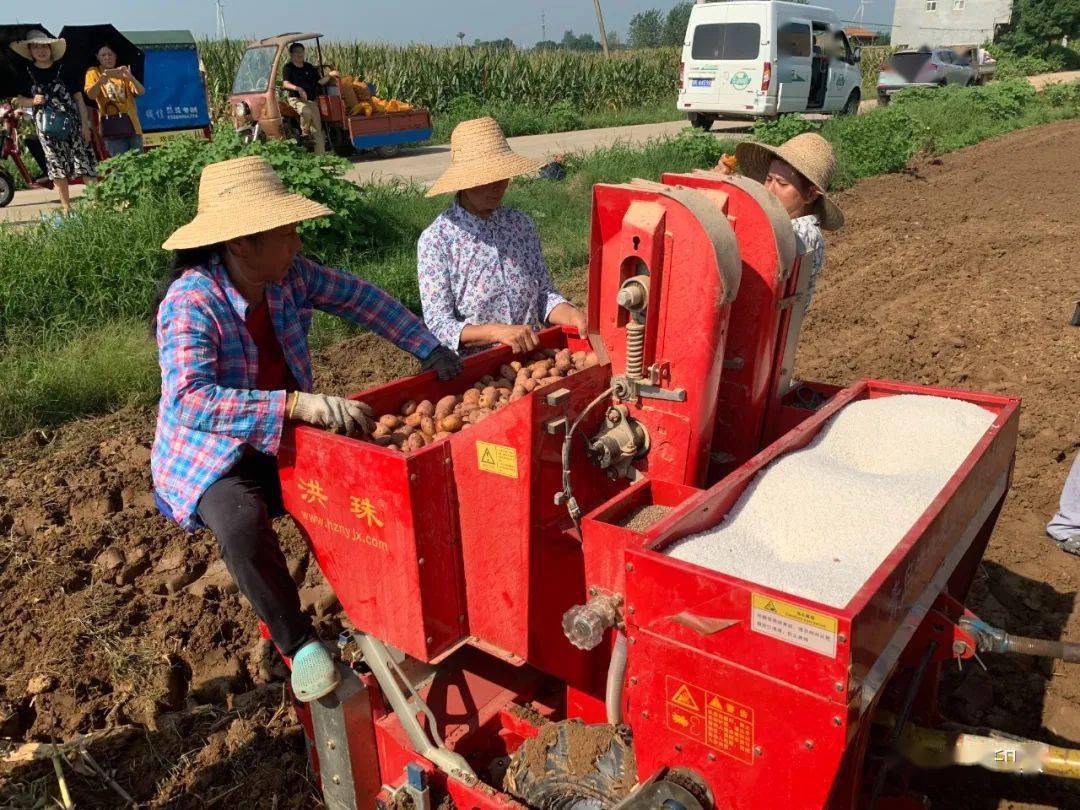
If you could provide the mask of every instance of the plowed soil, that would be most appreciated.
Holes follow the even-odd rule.
[[[284,671],[258,637],[254,617],[228,583],[210,535],[185,535],[156,514],[150,493],[148,464],[154,414],[147,410],[130,410],[23,436],[0,447],[0,736],[17,742],[65,740],[102,728],[122,731],[89,750],[140,804],[156,807],[314,807],[319,803],[306,771],[303,737],[283,692]],[[939,159],[917,161],[906,173],[866,181],[837,198],[847,215],[846,230],[827,238],[828,259],[802,340],[798,376],[837,383],[879,377],[1015,394],[1025,398],[1014,484],[969,603],[975,612],[1013,632],[1049,638],[1080,638],[1080,614],[1075,603],[1080,560],[1059,552],[1042,533],[1080,440],[1080,329],[1066,325],[1080,287],[1075,255],[1080,238],[1080,122],[1018,132]],[[947,677],[941,710],[957,721],[1080,748],[1080,665],[989,657]],[[1080,791],[1061,781],[994,777],[983,772],[958,769],[916,780],[936,808],[1080,808]],[[413,360],[365,335],[321,353],[316,359],[319,390],[344,393],[414,371]],[[331,634],[339,623],[338,607],[288,518],[278,525],[305,604]],[[33,807],[56,787],[49,761],[0,765],[0,807]],[[122,807],[120,797],[95,774],[67,771],[73,797],[79,807]]]

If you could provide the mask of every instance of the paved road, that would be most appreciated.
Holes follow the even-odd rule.
[[[639,144],[652,139],[673,135],[689,126],[685,120],[664,123],[639,125],[510,138],[511,147],[525,156],[545,160],[555,155],[575,151],[587,151],[621,142]],[[355,159],[346,177],[358,183],[401,180],[429,185],[439,176],[448,163],[450,150],[447,144],[410,150],[402,156],[388,160],[370,159]],[[56,192],[45,190],[18,191],[11,205],[0,210],[0,222],[31,222],[58,208]],[[711,131],[719,137],[744,138],[750,124],[742,121],[723,121],[715,123]],[[1050,83],[1080,80],[1080,70],[1029,77],[1032,83],[1038,90]],[[864,101],[859,111],[864,112],[876,106],[876,101]],[[82,188],[77,186],[72,188],[73,196],[81,195]]]

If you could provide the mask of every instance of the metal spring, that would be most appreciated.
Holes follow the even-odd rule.
[[[641,379],[643,372],[643,368],[645,337],[646,328],[644,324],[632,321],[626,325],[627,335],[627,376],[634,380]]]

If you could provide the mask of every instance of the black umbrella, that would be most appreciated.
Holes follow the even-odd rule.
[[[38,30],[50,37],[54,36],[42,24],[13,24],[11,25],[0,25],[0,100],[6,100],[20,92],[25,92],[25,86],[28,82],[27,67],[30,63],[10,49],[10,43],[28,38],[27,34],[32,30]]]
[[[98,66],[97,51],[104,45],[108,45],[117,55],[117,67],[128,66],[138,81],[143,81],[144,61],[144,53],[111,24],[99,24],[98,25],[64,26],[59,35],[67,41],[67,52],[63,60],[66,68],[81,80],[88,68]]]

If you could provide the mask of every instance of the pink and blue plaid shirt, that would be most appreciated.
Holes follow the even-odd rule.
[[[174,520],[190,531],[200,527],[195,508],[204,492],[239,461],[246,446],[273,456],[277,453],[284,420],[286,392],[255,390],[258,366],[257,348],[245,325],[248,303],[232,284],[218,257],[214,257],[207,265],[190,268],[172,284],[158,312],[157,331],[162,388],[151,466],[157,498]],[[271,318],[288,366],[301,391],[311,391],[312,371],[308,334],[314,308],[354,321],[424,360],[440,343],[403,304],[373,285],[342,270],[325,267],[298,255],[282,284],[267,284],[266,295]]]

